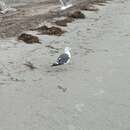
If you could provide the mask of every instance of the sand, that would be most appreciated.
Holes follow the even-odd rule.
[[[95,0],[83,0],[79,1],[75,0],[70,0],[73,4],[72,8],[70,8],[67,10],[61,11],[61,5],[59,2],[59,0],[39,0],[36,2],[31,2],[25,5],[10,6],[12,7],[16,9],[17,9],[17,11],[13,11],[5,14],[0,14],[0,38],[4,38],[17,36],[21,33],[25,31],[27,31],[38,26],[42,23],[49,22],[53,20],[53,18],[58,17],[64,16],[66,14],[71,11],[79,9],[80,6],[78,5],[83,4],[87,4],[94,1]],[[100,0],[96,0],[96,1],[100,1]],[[103,0],[101,0],[101,1],[105,1]],[[32,1],[34,0],[30,0]]]
[[[67,32],[62,37],[48,36],[39,36],[39,37],[43,44],[38,44],[28,45],[22,42],[16,42],[16,37],[0,40],[0,116],[0,130],[129,130],[130,128],[130,68],[129,70],[130,62],[129,58],[130,56],[129,48],[130,49],[130,0],[114,0],[109,2],[104,6],[99,6],[99,12],[84,12],[86,16],[86,20],[78,20],[68,25],[68,27],[64,28]],[[72,47],[72,60],[68,65],[52,68],[51,65],[66,46]],[[33,70],[23,64],[28,61],[31,62],[36,68]],[[50,49],[48,45],[54,46]]]

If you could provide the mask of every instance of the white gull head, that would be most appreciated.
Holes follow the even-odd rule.
[[[64,52],[66,54],[70,57],[68,58],[71,58],[71,52],[70,54],[71,48],[69,47],[65,47]]]

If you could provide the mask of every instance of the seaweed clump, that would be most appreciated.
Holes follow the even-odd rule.
[[[21,40],[28,44],[39,43],[40,43],[39,38],[36,36],[34,36],[30,34],[22,33],[18,38],[18,40]]]
[[[68,17],[76,19],[85,19],[85,15],[80,11],[75,11],[73,12],[68,14]]]
[[[67,24],[73,22],[74,20],[74,18],[68,17],[67,17],[64,19],[55,21],[55,24],[59,26],[67,26]]]
[[[65,34],[65,31],[58,27],[52,26],[53,27],[48,27],[45,25],[43,26],[42,26],[34,30],[38,30],[39,31],[41,35],[50,35],[61,36],[64,32]]]

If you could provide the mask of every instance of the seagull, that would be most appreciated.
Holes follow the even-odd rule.
[[[15,8],[7,7],[5,3],[1,1],[0,2],[0,13],[4,14],[8,12],[9,11],[16,11],[16,9]]]
[[[69,47],[65,47],[64,52],[63,54],[62,54],[58,57],[56,62],[51,65],[53,68],[53,66],[57,66],[67,64],[69,63],[71,58],[71,53],[70,55],[71,48]]]

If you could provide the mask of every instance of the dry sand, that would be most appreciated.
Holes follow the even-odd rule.
[[[130,0],[114,0],[103,6],[102,6],[98,12],[84,12],[86,16],[86,20],[78,20],[69,25],[66,29],[67,33],[60,37],[50,36],[39,36],[43,44],[38,44],[28,45],[21,42],[17,42],[15,38],[1,39],[0,42],[0,114],[0,130],[130,130],[130,59],[129,61],[130,53]],[[72,48],[72,59],[70,64],[58,67],[52,68],[49,66],[63,50],[66,45]],[[32,70],[24,65],[26,61],[32,62],[36,69]],[[51,45],[55,48],[48,48],[47,45]]]
[[[15,36],[22,32],[22,31],[29,30],[31,28],[35,27],[39,24],[47,19],[47,17],[52,17],[53,15],[52,13],[48,14],[46,14],[50,11],[52,11],[61,6],[59,4],[57,1],[58,0],[41,0],[41,2],[33,2],[29,4],[20,6],[13,7],[17,9],[18,10],[14,12],[10,12],[4,15],[0,14],[0,37],[2,37],[2,38]]]

